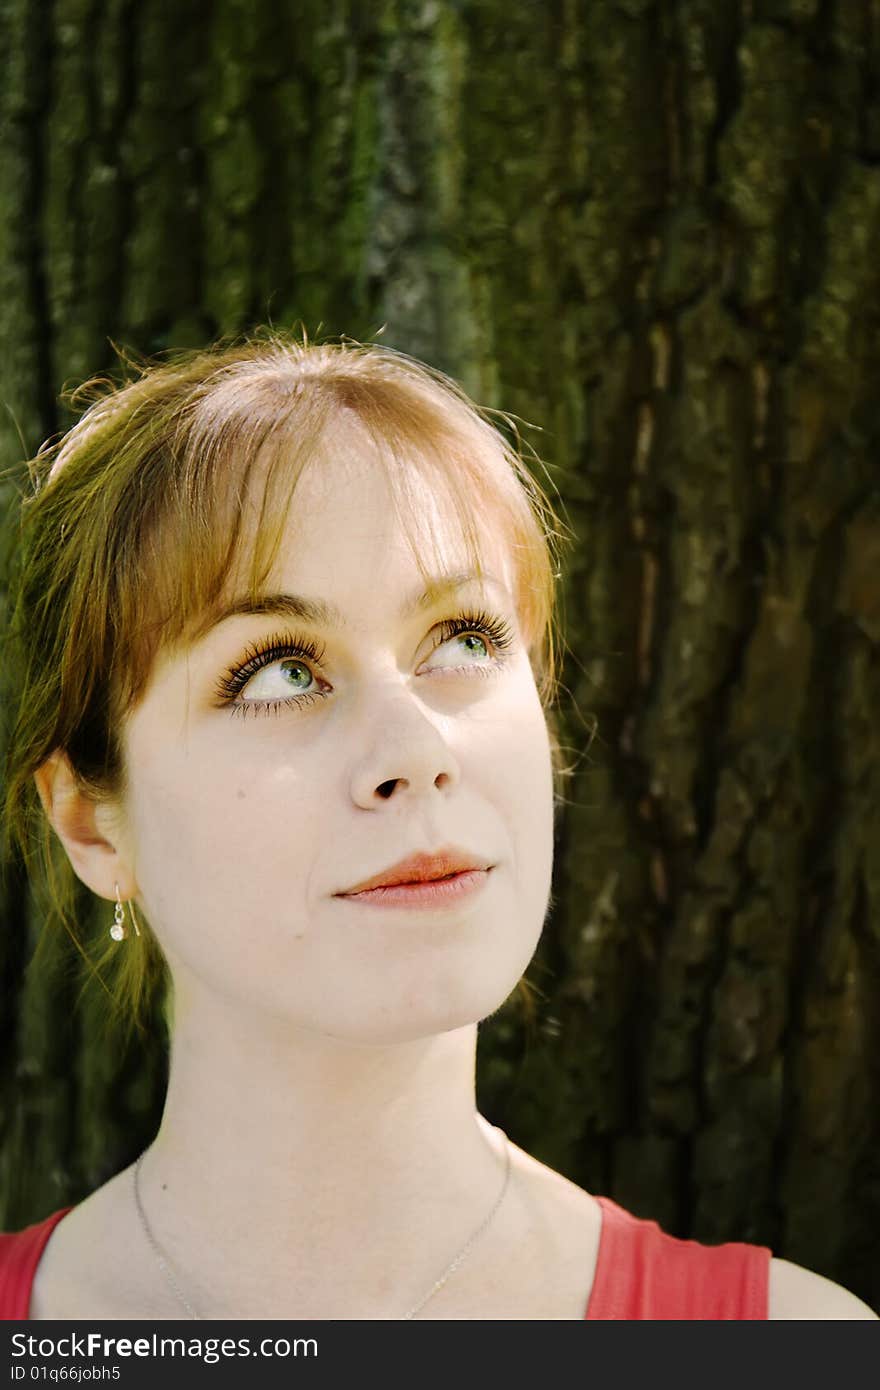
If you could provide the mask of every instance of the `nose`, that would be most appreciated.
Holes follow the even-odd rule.
[[[436,791],[446,792],[460,780],[460,769],[447,738],[416,698],[406,694],[385,702],[371,712],[369,726],[370,731],[361,742],[351,773],[351,795],[356,804],[368,809],[379,803],[402,795],[417,801]]]

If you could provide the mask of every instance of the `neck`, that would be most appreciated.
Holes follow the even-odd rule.
[[[210,1005],[182,1012],[176,1020],[168,1090],[160,1130],[141,1168],[140,1188],[146,1216],[190,1303],[204,1316],[399,1317],[430,1288],[491,1210],[504,1181],[504,1141],[477,1112],[475,1098],[476,1024],[395,1046],[361,1045],[232,1016],[224,1004],[222,1019],[212,1019]]]

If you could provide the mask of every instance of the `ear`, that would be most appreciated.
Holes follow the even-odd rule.
[[[78,877],[95,893],[112,901],[116,896],[115,885],[119,883],[120,893],[124,900],[136,896],[136,886],[121,826],[108,803],[98,802],[84,793],[78,785],[67,755],[61,750],[55,750],[34,775],[37,790],[48,819],[59,838]]]

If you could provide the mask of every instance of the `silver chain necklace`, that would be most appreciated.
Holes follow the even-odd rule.
[[[501,1191],[488,1215],[426,1295],[408,1312],[400,1320],[410,1320],[416,1315],[462,1263],[473,1246],[488,1227],[498,1210],[508,1188],[511,1168],[509,1140],[505,1132],[493,1126],[504,1137],[505,1153],[505,1175]],[[166,1258],[152,1233],[144,1212],[140,1196],[139,1183],[140,1168],[148,1150],[144,1150],[134,1166],[134,1196],[140,1220],[145,1234],[170,1285],[191,1319],[202,1320],[184,1296]]]

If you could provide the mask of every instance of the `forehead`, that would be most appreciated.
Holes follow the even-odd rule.
[[[345,576],[352,562],[360,565],[359,582],[378,583],[383,575],[414,567],[424,575],[461,575],[469,571],[484,569],[512,588],[513,568],[509,537],[491,500],[491,490],[478,494],[471,479],[457,478],[436,457],[416,450],[390,451],[375,443],[359,423],[346,420],[328,429],[319,444],[299,470],[291,503],[285,514],[281,545],[271,569],[272,575],[294,574],[319,586]],[[251,541],[267,503],[257,473],[244,504]],[[245,544],[242,553],[248,555],[252,546]]]

